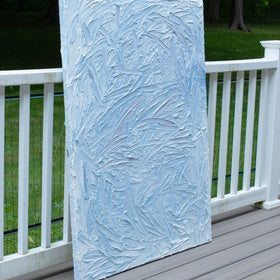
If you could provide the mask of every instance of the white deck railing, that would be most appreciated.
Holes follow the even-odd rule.
[[[227,211],[258,202],[264,202],[262,207],[269,209],[279,206],[278,196],[280,193],[280,165],[279,161],[280,155],[279,143],[280,137],[280,123],[276,120],[280,112],[279,108],[280,104],[280,41],[269,41],[265,42],[261,42],[265,49],[265,57],[261,59],[242,60],[238,61],[206,62],[206,72],[210,74],[209,96],[208,109],[208,128],[210,152],[210,163],[211,175],[213,168],[213,159],[215,130],[220,129],[217,196],[211,199],[212,216]],[[234,119],[232,149],[230,192],[225,195],[225,183],[228,153],[228,138],[230,106],[230,100],[232,92],[232,72],[236,72],[236,80],[234,110]],[[241,138],[244,86],[244,72],[248,71],[249,77],[247,107],[246,114],[246,124],[243,178],[242,185],[238,184],[240,160],[240,148]],[[222,102],[221,115],[221,126],[217,127],[215,122],[216,118],[217,84],[219,72],[223,74]],[[254,186],[250,184],[251,174],[252,169],[251,164],[253,148],[253,136],[255,119],[258,119],[257,145],[257,149]],[[257,70],[261,71],[261,83],[259,95],[259,111],[257,116],[255,113],[255,107],[257,80]]]
[[[51,228],[52,160],[54,83],[62,83],[62,69],[45,69],[43,70],[9,71],[0,71],[0,233],[0,279],[7,279],[72,259],[69,206],[69,202],[67,190],[67,175],[64,181],[64,201],[63,240],[55,243],[51,243]],[[217,172],[217,188],[211,201],[212,215],[216,215],[220,213],[258,202],[262,202],[263,207],[269,209],[280,206],[278,198],[280,179],[280,124],[278,120],[280,113],[280,41],[268,41],[261,44],[265,47],[265,57],[261,59],[213,62],[206,62],[206,72],[209,77],[208,106],[208,128],[210,152],[210,163],[211,175],[213,171],[213,164],[218,165]],[[5,90],[7,86],[20,85],[20,93],[18,175],[18,252],[4,257],[4,173],[5,163],[4,159],[5,127]],[[29,181],[29,133],[30,111],[30,85],[44,84],[43,142],[42,165],[42,203],[41,226],[41,246],[34,249],[28,250],[28,203]],[[255,179],[252,185],[252,165],[254,126],[258,121]],[[228,143],[230,112],[230,104],[234,104],[234,118],[232,145],[229,152]],[[215,133],[218,129],[220,132],[218,160],[214,160],[215,140]],[[247,96],[246,120],[242,119],[244,92]],[[245,137],[244,159],[240,157],[241,137],[244,133]],[[221,125],[217,120],[217,101],[221,99]],[[231,167],[230,183],[226,182],[228,177],[226,171],[228,162]],[[241,159],[243,168],[243,180],[241,184],[239,178]],[[256,115],[256,95],[259,99],[259,110]],[[244,88],[244,80],[248,76],[248,90]],[[257,77],[261,71],[261,86],[258,86]],[[231,102],[231,96],[235,96],[235,101]],[[242,127],[246,127],[246,132],[242,132]],[[246,125],[241,124],[245,121]]]

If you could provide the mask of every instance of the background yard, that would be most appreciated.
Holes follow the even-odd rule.
[[[6,14],[1,18],[0,33],[1,42],[0,53],[0,70],[32,69],[45,68],[61,68],[59,27],[55,25],[34,24],[39,21],[31,15],[28,20],[19,13],[16,22],[10,22]],[[5,255],[17,252],[17,206],[18,184],[18,130],[19,108],[19,87],[6,87],[5,127],[5,206],[4,229],[5,233],[4,250]],[[261,24],[251,23],[250,27],[253,32],[249,33],[238,31],[230,31],[227,24],[205,25],[205,49],[206,61],[231,60],[263,57],[264,51],[259,42],[263,40],[269,40],[280,39],[280,23]],[[31,88],[32,97],[31,102],[30,143],[30,163],[29,172],[30,176],[29,189],[29,248],[40,246],[41,238],[40,230],[41,212],[42,153],[43,109],[43,86],[35,86]],[[64,122],[63,87],[60,83],[55,86],[54,123],[53,156],[52,229],[52,242],[62,240],[63,210],[64,158]],[[213,179],[212,196],[216,195],[218,171],[217,169],[219,153],[219,130],[221,115],[222,89],[223,84],[221,75],[219,78],[217,103]],[[229,181],[231,170],[231,158],[234,117],[235,87],[233,84],[231,91],[229,136],[228,141],[227,192],[229,192]],[[248,82],[245,82],[243,109],[239,179],[242,183],[245,138]],[[254,151],[252,159],[252,168],[251,185],[254,184],[255,157],[258,121],[256,118],[254,128]],[[258,112],[260,82],[257,82],[257,94],[255,111]],[[247,72],[244,77],[248,78]]]

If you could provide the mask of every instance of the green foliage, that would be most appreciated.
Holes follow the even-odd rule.
[[[36,0],[24,0],[23,3],[23,7],[26,12],[26,10],[33,11],[46,10],[48,6],[48,1]],[[6,0],[6,10],[15,11],[19,10],[19,1],[17,0]]]
[[[243,9],[244,19],[246,23],[271,23],[280,21],[280,0],[243,0]],[[220,0],[220,20],[225,23],[229,23],[231,10],[231,0]],[[204,4],[205,10],[209,0],[204,0]]]
[[[46,26],[41,25],[37,26],[27,26],[23,28],[16,26],[0,27],[0,33],[1,41],[4,42],[1,46],[0,50],[0,70],[32,69],[43,68],[50,68],[61,67],[60,44],[60,37],[59,28],[56,26]]]
[[[280,21],[280,1],[278,0],[269,0],[268,7],[267,5],[269,12],[273,17],[279,21]]]

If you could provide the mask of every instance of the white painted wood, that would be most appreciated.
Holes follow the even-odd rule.
[[[62,280],[74,280],[73,269],[73,260],[70,260],[65,262],[41,269],[22,275],[18,277],[13,277],[13,280],[37,280],[41,279],[48,280],[53,280],[57,279]],[[72,273],[71,277],[69,273],[70,272]],[[68,277],[64,276],[68,275]]]
[[[24,70],[0,71],[0,85],[10,85],[31,84],[54,83],[62,82],[62,68],[57,68],[55,69],[46,69]],[[205,63],[206,69],[206,73],[230,72],[237,71],[245,71],[263,69],[269,69],[277,67],[277,60],[273,58],[263,58],[259,59],[255,59],[227,61],[221,61],[207,62]]]
[[[12,278],[41,269],[67,261],[70,261],[72,258],[72,244],[61,241],[60,242],[52,243],[50,248],[44,249],[40,247],[33,249],[29,250],[28,254],[23,255],[15,254],[4,257],[0,264],[0,279],[8,279]]]
[[[0,261],[2,260],[3,256],[3,246],[4,220],[4,150],[5,136],[4,138],[5,132],[5,87],[0,86]]]
[[[214,149],[215,131],[216,110],[217,89],[217,81],[218,73],[211,73],[210,76],[210,82],[208,96],[208,131],[209,151],[209,155],[210,175],[210,182],[212,182],[213,164]]]
[[[68,242],[72,240],[71,231],[71,226],[70,211],[70,207],[69,188],[68,172],[67,155],[67,150],[65,150],[65,158],[64,177],[64,206],[63,225],[63,240],[66,242]]]
[[[28,250],[28,205],[29,183],[29,144],[30,122],[30,85],[20,85],[20,96],[19,129],[19,158],[18,181],[18,254],[26,254]]]
[[[218,184],[217,197],[219,198],[223,198],[225,193],[225,180],[226,172],[227,152],[228,134],[229,118],[230,102],[231,80],[231,72],[227,72],[225,73],[224,74],[224,79],[222,101],[222,109],[220,137],[219,159],[218,178]]]
[[[54,69],[46,69],[24,70],[0,71],[0,85],[4,86],[7,85],[34,84],[53,83],[58,83],[62,82],[62,68],[56,68]],[[206,72],[207,73],[232,72],[235,71],[244,71],[277,68],[277,59],[273,58],[260,58],[258,59],[230,60],[224,61],[217,61],[205,62]]]
[[[41,245],[44,249],[50,247],[51,241],[51,218],[52,184],[52,155],[53,133],[53,117],[54,95],[54,84],[44,84],[44,103],[43,126],[43,145],[42,180],[42,215],[41,238]]]
[[[206,73],[223,72],[247,71],[253,70],[268,69],[276,68],[277,66],[277,59],[274,57],[267,58],[269,57],[265,58],[256,59],[240,60],[235,60],[221,61],[207,62],[205,63],[206,69]]]
[[[265,48],[265,59],[272,59],[278,60],[278,54],[280,46],[280,40],[270,40],[266,41],[260,41],[261,45]],[[274,49],[277,52],[273,53]]]
[[[7,86],[29,84],[34,84],[55,83],[59,83],[63,81],[62,76],[62,71],[61,67],[56,69],[47,69],[25,70],[20,70],[4,71],[0,71],[0,86]]]
[[[259,103],[259,113],[258,128],[257,149],[256,165],[255,182],[255,186],[263,186],[264,184],[263,178],[264,178],[263,174],[264,168],[264,160],[263,160],[265,153],[265,141],[264,141],[266,133],[266,116],[267,118],[266,106],[268,91],[269,74],[269,70],[266,69],[262,71],[261,80],[260,98]]]
[[[215,198],[211,199],[211,214],[212,216],[236,209],[249,205],[253,204],[257,202],[265,200],[266,195],[267,187],[252,187],[249,191],[245,191],[243,190],[239,191],[235,194],[226,194],[223,199]]]
[[[280,127],[279,123],[280,107],[280,40],[278,41],[265,41],[261,42],[262,46],[265,47],[265,58],[269,59],[273,59],[273,58],[277,60],[277,69],[270,70],[270,78],[268,91],[267,104],[267,115],[268,120],[267,125],[265,149],[266,147],[265,156],[265,182],[268,187],[267,198],[263,205],[267,209],[272,209],[276,207],[280,207],[280,201],[278,198],[280,191]]]
[[[254,126],[255,108],[256,88],[257,72],[256,70],[252,70],[251,72],[250,70],[249,82],[248,95],[247,110],[246,131],[245,145],[244,160],[244,164],[243,185],[243,190],[249,190],[251,186],[250,184],[251,174],[252,148],[253,150],[253,140]]]
[[[242,117],[243,102],[244,82],[244,71],[242,71],[237,73],[236,91],[235,102],[234,125],[233,137],[232,156],[231,180],[230,193],[232,194],[236,194],[238,189],[239,166],[240,150],[240,146]]]

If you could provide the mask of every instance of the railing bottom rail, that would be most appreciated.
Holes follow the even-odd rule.
[[[27,254],[22,255],[17,253],[4,257],[2,261],[0,261],[0,279],[12,279],[12,278],[42,269],[61,263],[72,260],[72,243],[70,242],[58,241],[60,242],[52,243],[50,247],[45,249],[41,247],[30,249]]]

